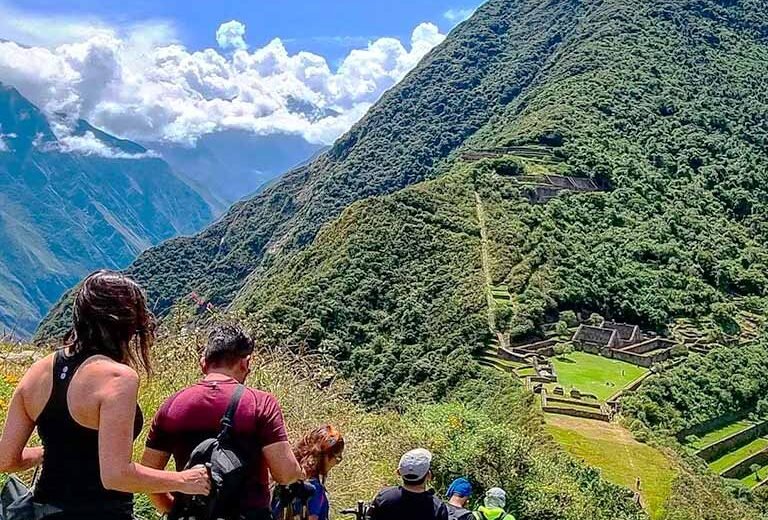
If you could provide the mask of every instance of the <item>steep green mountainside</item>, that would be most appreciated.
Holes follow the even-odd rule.
[[[278,339],[330,350],[356,380],[360,394],[368,402],[381,402],[413,392],[412,386],[422,381],[424,392],[435,397],[473,365],[466,363],[468,353],[481,350],[488,342],[482,307],[485,297],[480,226],[474,195],[480,200],[487,231],[491,283],[509,286],[512,302],[493,317],[497,329],[518,340],[539,334],[539,326],[569,309],[593,312],[663,331],[676,317],[708,317],[729,329],[739,306],[765,310],[767,251],[766,245],[768,160],[765,154],[768,95],[763,86],[768,69],[768,17],[750,2],[645,2],[641,7],[626,1],[581,4],[588,9],[531,86],[471,138],[464,150],[547,142],[555,154],[546,162],[516,149],[500,158],[454,164],[450,173],[435,181],[353,205],[300,255],[283,259],[252,278],[236,299],[236,306],[271,318]],[[594,178],[604,191],[562,194],[543,205],[527,202],[535,187],[508,174],[520,170],[528,177],[548,172]],[[706,419],[723,410],[713,404]]]
[[[113,158],[62,152],[45,116],[13,88],[0,85],[0,132],[3,146],[0,152],[0,314],[0,326],[21,335],[31,334],[42,317],[70,286],[97,267],[123,268],[143,250],[169,237],[193,233],[213,219],[212,209],[196,192],[174,174],[165,162],[147,155],[142,146],[107,135],[80,120],[75,129],[75,136],[92,136],[118,156],[143,154],[143,158]]]
[[[370,194],[389,192],[424,177],[449,170],[465,137],[464,150],[544,141],[565,161],[553,165],[522,158],[508,158],[530,173],[554,172],[595,178],[608,191],[559,197],[544,206],[523,203],[514,182],[505,182],[482,198],[493,203],[488,209],[493,247],[493,282],[509,284],[515,303],[497,325],[516,337],[531,334],[553,311],[571,308],[584,309],[662,329],[673,317],[707,314],[727,303],[731,295],[762,297],[766,289],[765,206],[768,170],[765,157],[766,69],[766,18],[755,3],[703,1],[630,3],[617,0],[606,2],[490,2],[453,34],[323,157],[296,171],[258,197],[235,206],[225,218],[195,238],[176,239],[145,253],[127,271],[146,284],[161,310],[193,290],[217,304],[230,302],[249,275],[253,285],[277,290],[263,269],[279,271],[288,251],[310,244],[318,227],[350,202]],[[381,243],[392,258],[403,255],[404,245]],[[381,221],[403,220],[385,215]],[[41,335],[56,330],[43,326]]]
[[[148,287],[161,312],[193,290],[216,303],[229,303],[250,274],[254,276],[276,256],[309,245],[320,227],[341,212],[350,203],[369,196],[390,193],[438,173],[446,158],[490,119],[503,113],[505,106],[515,100],[547,65],[563,36],[575,26],[588,5],[573,1],[544,4],[533,1],[518,2],[492,1],[480,8],[470,22],[460,25],[443,44],[430,53],[400,84],[388,91],[369,113],[327,152],[308,165],[286,174],[281,181],[247,202],[236,204],[224,218],[194,238],[172,240],[141,255],[127,271]],[[52,312],[37,334],[43,338],[62,328],[61,312]]]
[[[490,339],[480,250],[481,245],[471,178],[462,173],[423,183],[388,196],[356,203],[320,232],[313,244],[287,261],[273,264],[262,276],[251,279],[232,306],[273,327],[266,331],[265,343],[322,351],[340,361],[346,375],[351,378],[360,398],[369,403],[421,401],[445,394],[450,388],[478,372],[471,355]]]
[[[145,253],[128,271],[146,284],[162,309],[193,290],[217,304],[236,301],[236,307],[272,316],[280,337],[328,349],[345,363],[366,400],[381,402],[408,391],[406,383],[425,382],[427,394],[437,395],[456,378],[461,362],[436,363],[481,349],[489,338],[482,325],[484,293],[477,200],[487,221],[487,259],[492,283],[509,286],[513,302],[494,318],[496,328],[518,339],[537,334],[539,326],[564,309],[591,311],[661,330],[680,316],[728,315],[735,296],[759,307],[766,290],[766,130],[765,126],[768,18],[755,2],[651,1],[639,4],[615,0],[606,2],[489,2],[325,155],[256,198],[236,206],[227,217],[196,238],[177,240]],[[529,204],[534,186],[508,175],[519,169],[528,177],[551,173],[594,178],[602,192],[562,194],[546,204]],[[313,242],[315,229],[353,199],[387,192],[440,173],[440,180],[385,197],[365,200],[353,206]],[[461,152],[496,147],[534,144],[549,160],[515,149],[497,159],[463,164]],[[420,367],[420,358],[431,370],[408,370]]]

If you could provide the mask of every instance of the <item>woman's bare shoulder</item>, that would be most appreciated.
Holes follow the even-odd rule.
[[[107,388],[114,391],[127,391],[132,392],[138,388],[139,380],[139,375],[133,368],[125,364],[117,362],[107,356],[97,355],[88,359],[81,368],[83,375],[90,379],[98,379],[101,386],[105,384]]]
[[[23,388],[30,385],[37,385],[42,378],[50,378],[52,372],[55,354],[52,353],[34,362],[26,372],[19,383],[19,387]]]

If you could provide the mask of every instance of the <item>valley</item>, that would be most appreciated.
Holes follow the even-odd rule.
[[[409,435],[393,434],[393,445],[417,439],[441,454],[434,485],[441,490],[456,476],[467,475],[480,486],[503,485],[517,520],[663,520],[763,520],[768,516],[765,422],[768,417],[768,186],[766,65],[768,61],[768,17],[755,0],[539,1],[490,0],[462,23],[331,148],[230,209],[219,220],[193,236],[172,239],[145,251],[124,271],[144,286],[162,322],[180,325],[169,336],[231,316],[246,324],[260,346],[313,360],[345,385],[343,401],[387,434],[402,427]],[[34,340],[51,344],[71,323],[71,289],[41,323]]]

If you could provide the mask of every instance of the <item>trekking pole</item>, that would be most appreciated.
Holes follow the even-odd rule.
[[[364,501],[358,501],[356,508],[342,510],[339,512],[343,515],[354,515],[356,518],[356,520],[365,520],[367,517],[367,507]]]

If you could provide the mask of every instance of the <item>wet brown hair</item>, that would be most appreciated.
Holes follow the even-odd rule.
[[[311,478],[320,476],[323,477],[328,473],[325,467],[325,456],[336,456],[342,453],[345,446],[345,442],[340,432],[333,426],[329,424],[317,428],[303,437],[299,442],[294,449],[294,455],[304,471],[307,477]]]
[[[126,364],[151,374],[151,365],[149,352],[155,340],[155,316],[148,310],[146,297],[141,287],[129,277],[117,272],[102,270],[88,276],[77,291],[73,308],[73,326],[64,339],[65,345],[74,353],[82,353],[88,355],[104,355],[118,362]]]

